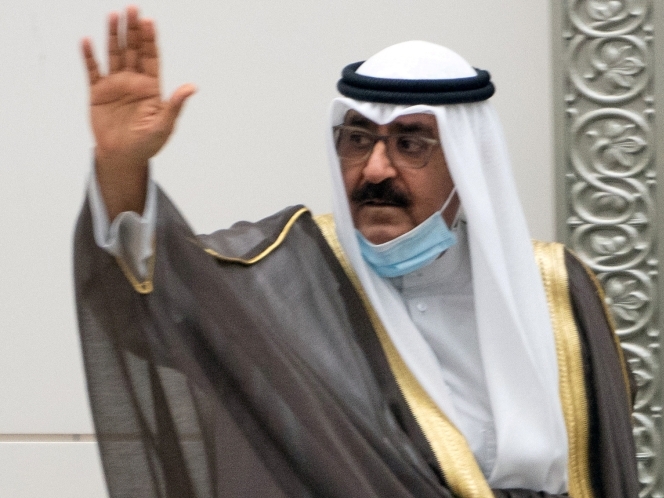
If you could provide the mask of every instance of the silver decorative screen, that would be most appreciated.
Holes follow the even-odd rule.
[[[634,434],[637,445],[641,497],[664,497],[662,477],[662,387],[660,365],[659,261],[657,191],[657,97],[660,93],[657,63],[663,66],[664,60],[656,61],[658,26],[664,22],[654,3],[662,0],[553,0],[553,45],[555,85],[557,205],[558,236],[596,272],[605,289],[607,303],[613,315],[626,357],[639,384],[634,417]]]

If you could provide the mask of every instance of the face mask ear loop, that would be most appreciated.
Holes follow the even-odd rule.
[[[462,220],[463,218],[463,210],[461,205],[460,205],[454,218],[450,230],[455,231]]]
[[[451,202],[456,192],[456,186],[454,186],[444,203],[440,211],[441,217]],[[459,214],[461,210],[460,205],[456,212],[451,226],[448,228],[453,229],[457,226],[459,218]]]

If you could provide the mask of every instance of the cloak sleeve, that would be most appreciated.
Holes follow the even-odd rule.
[[[93,239],[87,203],[78,220],[75,241],[75,276],[79,325],[93,416],[110,496],[151,498],[226,497],[447,497],[451,496],[423,438],[398,391],[367,318],[352,287],[308,214],[299,217],[279,246],[266,257],[250,265],[216,259],[192,232],[166,197],[159,192],[154,266],[151,291],[137,293],[113,257],[98,248]],[[289,208],[264,224],[241,226],[217,236],[223,239],[213,251],[231,249],[239,253],[267,247],[275,226],[285,226],[299,208]]]

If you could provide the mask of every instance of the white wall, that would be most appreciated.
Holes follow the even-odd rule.
[[[447,45],[464,55],[473,65],[491,70],[499,92],[493,99],[502,117],[530,226],[535,237],[549,238],[553,236],[549,32],[548,2],[515,0],[373,0],[297,1],[150,0],[142,3],[143,12],[157,20],[162,42],[164,88],[169,93],[180,83],[192,81],[201,89],[184,111],[176,136],[155,161],[155,174],[198,231],[209,231],[239,219],[257,219],[289,204],[306,203],[316,212],[330,211],[329,190],[323,138],[327,108],[343,65],[366,58],[387,45],[409,39],[423,39]],[[71,278],[71,237],[89,166],[92,139],[87,126],[85,78],[78,51],[78,39],[87,33],[103,48],[105,13],[123,4],[108,0],[1,0],[0,11],[0,276],[0,496],[33,498],[105,496],[94,442],[74,442],[72,434],[91,434],[75,320]]]

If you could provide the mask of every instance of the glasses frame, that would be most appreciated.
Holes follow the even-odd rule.
[[[380,135],[372,132],[364,128],[356,126],[340,124],[333,127],[333,136],[335,144],[335,149],[339,158],[342,163],[350,161],[349,165],[356,165],[364,163],[369,159],[376,145],[380,141],[384,141],[386,148],[386,155],[394,167],[401,169],[420,169],[426,166],[429,162],[436,146],[441,144],[439,140],[414,133],[396,133],[384,135]],[[414,137],[421,140],[429,146],[428,152],[425,156],[421,165],[406,165],[400,164],[394,159],[390,153],[390,139],[404,136],[412,138]],[[372,138],[373,143],[363,158],[350,159],[342,157],[339,153],[337,145],[340,132],[344,130],[354,130],[362,133]]]

